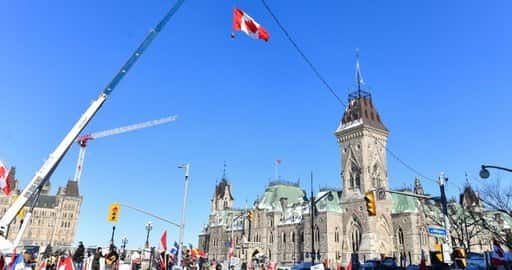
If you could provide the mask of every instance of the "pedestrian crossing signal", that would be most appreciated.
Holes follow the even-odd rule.
[[[369,216],[376,216],[377,211],[376,210],[376,203],[375,196],[373,191],[369,191],[365,193],[365,197],[364,197],[366,202],[367,210]]]
[[[111,205],[110,203],[109,211],[107,219],[110,222],[118,222],[119,218],[119,216],[121,205],[118,203],[112,203]]]

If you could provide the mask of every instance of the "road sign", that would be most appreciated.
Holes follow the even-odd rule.
[[[428,233],[433,236],[441,237],[445,237],[446,235],[446,230],[445,228],[437,227],[428,227]]]
[[[109,208],[109,213],[107,219],[110,222],[116,222],[119,220],[119,216],[121,205],[118,203],[112,203]]]

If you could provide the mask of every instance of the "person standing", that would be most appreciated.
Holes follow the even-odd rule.
[[[75,269],[76,270],[82,270],[83,263],[85,254],[85,248],[82,241],[80,241],[79,244],[72,257]]]
[[[92,261],[91,268],[93,270],[100,270],[100,259],[103,258],[102,249],[101,247],[98,247]]]
[[[119,255],[117,252],[117,248],[112,244],[109,249],[109,252],[106,257],[106,269],[109,270],[117,270]]]

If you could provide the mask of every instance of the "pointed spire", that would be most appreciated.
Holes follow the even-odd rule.
[[[225,179],[226,177],[226,168],[227,164],[226,166],[226,161],[224,161],[223,168],[223,174],[222,178]]]
[[[361,97],[361,91],[362,91],[361,87],[364,83],[361,73],[359,59],[359,50],[357,47],[356,52],[356,79],[358,87],[358,96]]]

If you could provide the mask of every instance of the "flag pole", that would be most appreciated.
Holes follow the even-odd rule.
[[[279,162],[275,161],[274,168],[274,180],[278,180],[278,163]]]

